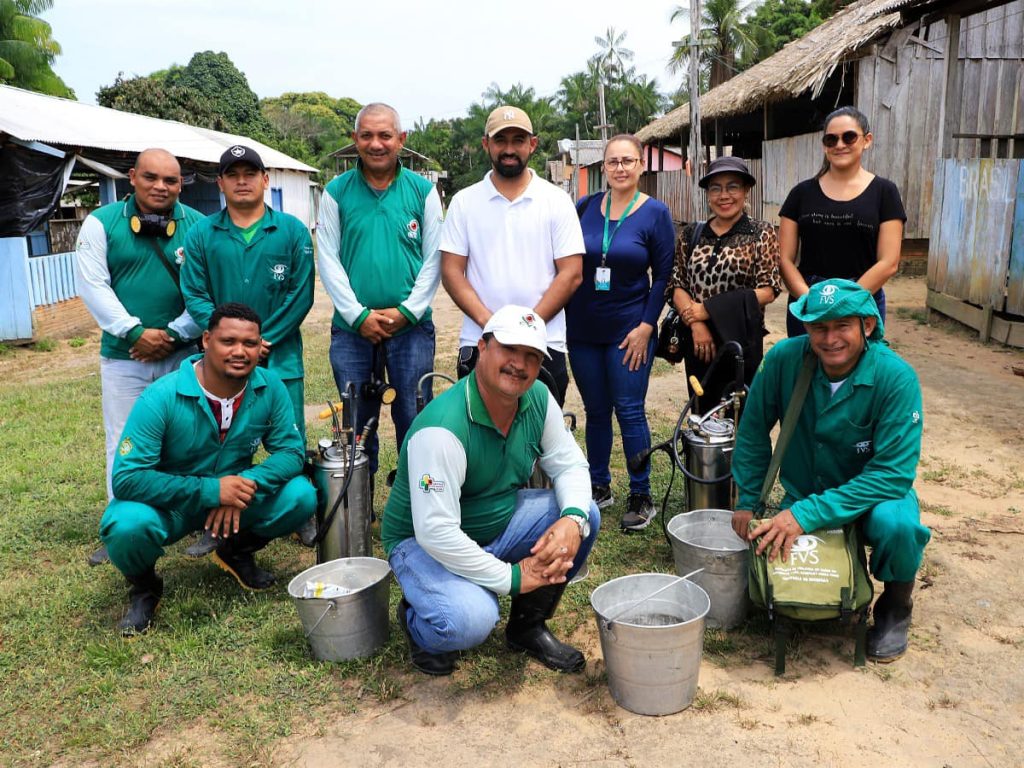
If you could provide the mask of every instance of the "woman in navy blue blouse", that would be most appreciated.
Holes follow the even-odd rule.
[[[613,503],[609,465],[612,442],[612,411],[618,419],[625,456],[630,457],[650,446],[650,433],[644,407],[656,339],[656,329],[672,269],[675,234],[668,207],[639,191],[638,184],[644,169],[641,144],[632,134],[614,136],[605,147],[604,168],[609,192],[590,195],[577,203],[586,249],[583,266],[583,282],[566,307],[569,362],[584,403],[586,418],[586,443],[594,501],[602,508]],[[656,513],[650,491],[649,468],[630,473],[629,495],[621,526],[625,531],[646,528]]]

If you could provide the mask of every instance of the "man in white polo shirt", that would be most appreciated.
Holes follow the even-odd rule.
[[[583,237],[576,211],[570,197],[526,166],[538,143],[528,114],[515,106],[500,106],[489,115],[482,143],[494,167],[480,182],[455,194],[444,222],[441,239],[443,285],[465,315],[460,335],[459,372],[461,377],[473,369],[483,327],[495,310],[511,303],[530,307],[546,321],[550,360],[544,364],[554,379],[558,404],[563,406],[568,382],[564,307],[582,280]]]

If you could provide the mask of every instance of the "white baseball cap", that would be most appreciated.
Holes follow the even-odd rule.
[[[484,334],[491,333],[501,344],[509,346],[526,346],[536,349],[550,359],[547,349],[546,325],[543,319],[531,308],[515,305],[506,305],[494,313],[487,322],[483,330]]]

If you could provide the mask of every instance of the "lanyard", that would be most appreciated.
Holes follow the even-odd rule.
[[[640,193],[638,189],[617,222],[615,227],[609,234],[609,223],[611,203],[611,192],[608,193],[605,209],[601,265],[602,269],[606,264],[607,256],[611,242],[622,223],[629,214],[639,197]]]

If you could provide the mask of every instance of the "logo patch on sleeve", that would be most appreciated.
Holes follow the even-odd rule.
[[[118,451],[121,456],[126,456],[132,451],[134,447],[130,437],[125,437],[121,442],[119,446]]]
[[[424,493],[435,492],[439,493],[444,491],[445,487],[445,482],[434,478],[428,474],[424,474],[421,478],[418,484],[419,487]]]

